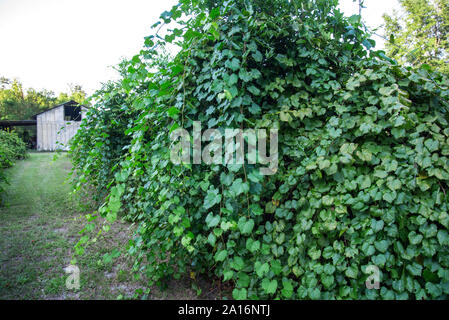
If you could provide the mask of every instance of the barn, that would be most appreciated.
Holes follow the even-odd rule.
[[[84,117],[87,111],[87,108],[72,100],[68,102],[58,105],[33,116],[33,119],[36,120],[37,134],[36,149],[39,151],[44,151],[67,150],[69,141],[76,133],[80,126],[81,121]]]

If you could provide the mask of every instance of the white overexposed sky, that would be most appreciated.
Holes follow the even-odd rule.
[[[364,7],[366,7],[362,9],[362,17],[364,22],[371,30],[375,30],[383,25],[383,20],[382,15],[386,13],[391,15],[394,10],[400,12],[400,6],[398,0],[364,0]],[[358,0],[340,0],[340,7],[343,12],[348,16],[359,13]],[[376,40],[376,49],[384,49],[384,40],[377,36],[373,36],[373,40]],[[375,32],[379,35],[383,35],[383,31],[381,27],[380,29]]]
[[[160,14],[178,2],[178,0],[9,0],[0,0],[0,75],[9,78],[17,78],[23,83],[25,88],[47,89],[57,92],[68,91],[68,84],[79,84],[90,94],[100,87],[101,83],[118,77],[111,67],[119,63],[122,57],[130,58],[142,48],[145,36],[151,34],[151,25],[157,22]],[[394,8],[398,8],[397,0],[365,0],[366,9],[361,13],[370,28],[380,26],[383,21],[381,17],[384,12],[391,13]],[[352,0],[340,0],[342,10],[348,15],[358,14],[358,4]],[[382,46],[380,39],[375,38],[377,43]]]

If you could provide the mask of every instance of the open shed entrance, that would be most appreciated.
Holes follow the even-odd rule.
[[[64,105],[64,120],[67,121],[81,121],[81,106],[77,104],[76,105],[72,104],[67,104],[69,105]]]

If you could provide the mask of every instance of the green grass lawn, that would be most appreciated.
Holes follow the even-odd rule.
[[[117,248],[123,251],[132,235],[132,225],[125,222],[118,222],[76,261],[80,271],[80,290],[67,289],[65,283],[68,276],[63,269],[71,263],[74,244],[80,239],[79,232],[85,224],[85,215],[90,212],[85,205],[86,201],[81,201],[70,195],[70,184],[65,182],[71,166],[66,154],[62,154],[55,157],[55,153],[31,153],[28,159],[17,162],[13,168],[6,170],[11,183],[6,187],[5,206],[0,208],[0,299],[110,299],[135,297],[135,290],[145,286],[143,280],[137,281],[130,272],[132,263],[130,258],[123,255],[115,260],[108,262],[103,261],[103,255]],[[162,291],[152,288],[150,298],[159,299],[194,299],[199,297],[187,279],[170,282],[169,289]],[[209,288],[201,292],[200,298],[213,298],[214,290]]]

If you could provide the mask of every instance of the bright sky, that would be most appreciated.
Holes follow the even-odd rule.
[[[0,0],[0,75],[9,78],[17,78],[27,87],[52,90],[57,93],[69,90],[68,84],[79,84],[90,94],[100,87],[101,83],[118,76],[111,67],[120,62],[121,57],[129,58],[138,53],[143,45],[144,37],[150,34],[150,26],[155,23],[162,12],[170,9],[178,0],[8,0]],[[397,0],[365,0],[366,9],[361,13],[370,28],[382,25],[382,14],[398,7]],[[358,5],[352,0],[340,0],[342,9],[347,15],[358,14]],[[374,39],[381,45],[380,39]]]
[[[383,24],[382,14],[386,13],[391,15],[394,10],[400,12],[400,6],[398,0],[364,0],[364,7],[366,7],[362,9],[362,17],[366,25],[372,30],[381,27]],[[345,14],[345,15],[350,16],[354,14],[358,14],[359,12],[358,0],[340,0],[340,7]],[[384,49],[384,41],[381,37],[373,36],[373,38],[377,44],[376,48],[380,49]],[[379,29],[376,33],[380,35],[384,35],[382,29]]]

